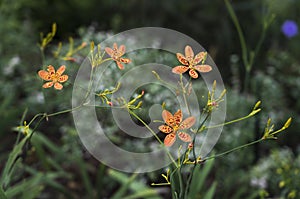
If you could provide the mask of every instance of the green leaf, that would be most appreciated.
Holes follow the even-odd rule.
[[[123,173],[110,169],[109,170],[108,174],[109,172],[110,177],[111,177],[123,185],[120,188],[111,198],[112,199],[127,198],[125,199],[134,198],[143,198],[147,197],[153,199],[161,199],[161,198],[156,191],[156,190],[147,186],[142,182],[136,181],[137,173],[132,174],[130,177]],[[128,190],[135,192],[131,195],[126,197],[125,196]]]
[[[30,191],[33,187],[34,188],[40,187],[40,181],[42,180],[43,176],[40,172],[39,174],[34,176],[30,178],[28,178],[20,182],[12,187],[11,187],[6,191],[8,198],[12,198],[18,196],[20,196],[20,194],[24,194],[24,192],[32,192]],[[32,195],[30,194],[27,195],[29,199],[30,198],[34,198],[39,194],[42,189],[39,188],[39,192],[38,193],[36,192],[32,193]]]
[[[18,157],[22,152],[23,147],[26,143],[29,138],[30,138],[30,134],[29,134],[23,138],[17,145],[15,145],[13,149],[9,155],[8,159],[4,167],[0,181],[0,186],[1,186],[5,187],[9,185],[10,181],[10,179],[12,168],[14,165],[14,164]],[[32,133],[31,131],[30,133]]]
[[[119,179],[122,184],[121,188],[110,198],[113,199],[118,199],[124,197],[128,189],[133,182],[137,176],[137,173],[132,174],[130,178],[129,178],[125,175],[119,172],[117,172],[113,170],[109,170],[109,174],[113,177],[115,177],[115,179]]]
[[[180,197],[178,195],[180,192],[180,181],[179,177],[180,173],[179,174],[177,173],[181,171],[180,170],[174,167],[169,169],[174,172],[171,172],[170,177],[171,186],[172,198],[176,198]]]
[[[214,161],[212,160],[210,161],[206,161],[206,162],[203,168],[201,168],[201,165],[196,165],[195,171],[194,171],[190,185],[188,196],[188,198],[195,198],[203,189],[204,183],[209,173],[212,168]]]
[[[208,199],[212,199],[214,195],[216,188],[217,184],[218,183],[214,182],[211,187],[210,187],[208,191],[204,196],[203,198]]]
[[[7,199],[7,197],[1,185],[0,187],[0,199]]]
[[[143,190],[129,196],[122,198],[125,199],[132,199],[147,198],[155,199],[159,199],[162,197],[159,197],[157,191],[156,191],[153,189],[145,189],[147,190]]]

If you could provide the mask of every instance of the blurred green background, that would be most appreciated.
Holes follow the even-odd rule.
[[[205,186],[209,186],[214,182],[218,183],[213,198],[259,198],[268,193],[269,197],[300,198],[299,180],[300,176],[299,118],[300,108],[300,60],[300,36],[288,37],[281,30],[282,24],[287,20],[293,20],[296,24],[300,24],[300,1],[294,0],[235,0],[231,2],[242,28],[249,49],[254,49],[263,30],[264,20],[271,16],[277,16],[269,27],[250,74],[250,83],[247,90],[244,89],[245,71],[238,34],[226,8],[224,1],[217,0],[193,1],[168,0],[164,1],[156,0],[91,0],[87,1],[73,0],[1,0],[0,19],[0,97],[1,101],[0,110],[1,115],[0,126],[0,169],[1,171],[18,135],[11,129],[19,125],[23,112],[28,108],[25,120],[29,120],[37,113],[58,111],[70,107],[71,89],[59,93],[41,89],[42,82],[35,73],[43,67],[38,45],[40,32],[48,33],[53,22],[57,22],[58,30],[53,42],[45,52],[47,58],[44,66],[51,63],[74,65],[73,73],[80,64],[54,59],[52,53],[57,47],[57,42],[62,41],[64,46],[68,44],[68,38],[72,36],[76,45],[89,41],[101,42],[110,34],[138,27],[155,26],[173,29],[192,37],[202,45],[213,58],[221,73],[227,89],[227,120],[246,115],[257,100],[262,100],[263,111],[259,116],[232,126],[226,127],[214,151],[219,152],[244,144],[261,136],[268,117],[272,117],[274,123],[280,128],[289,116],[294,118],[290,128],[275,141],[264,142],[216,160],[210,173],[207,177]],[[170,198],[168,186],[155,189],[149,184],[160,180],[160,171],[134,176],[109,169],[91,157],[81,144],[73,124],[72,115],[59,116],[41,124],[38,135],[33,139],[31,145],[24,153],[24,157],[18,163],[10,192],[10,198],[122,198],[126,195],[130,198],[145,198],[135,194],[142,190],[151,194],[146,198]],[[78,54],[78,62],[88,54],[89,46]]]

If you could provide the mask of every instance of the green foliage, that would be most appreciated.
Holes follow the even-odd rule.
[[[208,179],[208,176],[211,171],[213,167],[213,162],[215,161],[206,161],[203,167],[200,165],[196,165],[195,171],[194,171],[191,183],[190,184],[188,196],[187,198],[196,199],[204,198],[208,199],[212,199],[216,190],[217,183],[215,182],[213,182],[213,183],[209,188],[205,187],[205,183]]]
[[[137,173],[133,174],[129,177],[127,176],[123,173],[110,169],[109,169],[108,173],[111,178],[121,183],[121,187],[109,198],[116,199],[122,198],[131,199],[142,198],[157,199],[161,199],[161,198],[158,193],[155,189],[144,185],[142,181],[137,179],[138,175]],[[126,194],[129,190],[133,193],[130,194]]]
[[[258,186],[268,192],[270,196],[274,197],[289,198],[298,198],[300,193],[299,185],[300,183],[300,156],[295,156],[293,152],[289,148],[279,150],[277,149],[272,151],[270,156],[265,158],[261,160],[252,168],[251,173],[252,182],[254,186]]]

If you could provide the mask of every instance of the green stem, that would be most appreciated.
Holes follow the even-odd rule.
[[[151,133],[156,139],[164,149],[171,160],[176,167],[177,169],[178,167],[175,160],[174,159],[170,153],[165,147],[164,144],[152,129],[137,115],[132,111],[129,109],[128,108],[128,112],[142,123]]]
[[[4,190],[3,189],[1,185],[0,188],[0,199],[7,199],[7,197]]]
[[[20,121],[20,125],[18,126],[23,126],[24,124],[25,117],[27,113],[28,109],[29,108],[26,108],[23,113]],[[18,133],[16,141],[14,145],[16,146],[19,142],[20,141],[21,133]]]
[[[249,86],[250,73],[250,70],[246,70],[249,68],[252,68],[250,67],[246,67],[245,75],[244,84],[243,91],[245,94],[248,90]]]
[[[156,77],[163,85],[167,85],[169,87],[173,88],[174,90],[179,89],[177,87],[172,84],[169,83],[161,79],[160,76],[155,72],[157,71],[152,71],[152,72]]]
[[[71,112],[76,110],[82,107],[83,105],[83,103],[78,106],[74,108],[61,111],[55,112],[50,114],[44,113],[39,113],[34,116],[28,124],[29,127],[38,117],[42,116],[43,119],[51,117],[62,114]]]
[[[45,63],[45,57],[44,48],[40,47],[41,55],[41,57],[42,61],[41,59],[42,65],[43,67]]]
[[[180,165],[179,169],[177,173],[178,173],[179,183],[180,192],[179,193],[179,198],[183,198],[184,191],[183,178],[182,180],[181,170],[182,166]]]
[[[195,149],[195,141],[197,134],[194,136],[193,143],[193,148],[192,150],[193,154],[194,162],[193,166],[192,171],[187,180],[187,184],[185,190],[185,198],[187,197],[191,181],[197,164],[197,159]],[[202,122],[197,131],[198,133],[199,131],[207,120],[209,118],[210,114],[207,114],[205,118]],[[200,120],[202,115],[202,113],[200,116]]]
[[[170,185],[172,184],[168,182],[166,183],[152,183],[151,186],[161,186]]]
[[[210,159],[214,159],[228,154],[241,149],[245,148],[258,143],[266,139],[259,139],[241,146],[239,146],[230,150],[223,152],[219,154],[208,157],[203,159],[203,161],[209,160]]]
[[[230,121],[226,122],[222,124],[212,125],[214,126],[208,126],[204,128],[207,129],[215,128],[227,125],[241,121],[249,118],[255,115],[256,114],[250,114],[248,115],[243,117]]]
[[[242,58],[245,65],[245,66],[248,65],[248,55],[246,43],[245,38],[240,25],[237,17],[232,6],[229,2],[228,0],[224,0],[228,11],[231,18],[237,30],[241,46],[242,54]]]
[[[190,107],[189,107],[186,96],[186,90],[184,85],[183,84],[183,76],[184,75],[180,74],[180,85],[182,90],[182,94],[183,96],[184,102],[188,110],[188,114],[191,115]]]

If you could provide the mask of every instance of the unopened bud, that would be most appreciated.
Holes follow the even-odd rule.
[[[191,141],[188,145],[188,149],[192,149],[193,147],[193,143]]]
[[[90,51],[93,52],[94,50],[94,46],[95,48],[93,40],[90,44]]]
[[[292,120],[291,116],[286,122],[284,125],[284,128],[288,128],[290,125],[292,121]]]
[[[258,101],[255,105],[253,109],[254,110],[255,110],[261,105],[261,101]]]

